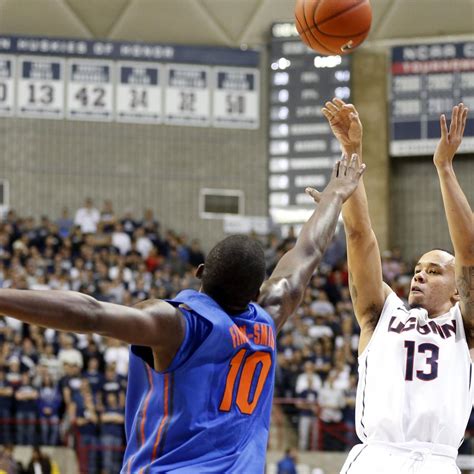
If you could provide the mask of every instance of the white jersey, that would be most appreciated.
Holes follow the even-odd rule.
[[[459,304],[455,305],[449,312],[436,318],[429,319],[425,309],[406,309],[402,301],[395,293],[391,293],[386,299],[382,313],[369,343],[359,358],[359,378],[356,408],[357,435],[365,443],[387,443],[405,447],[425,445],[434,452],[454,454],[461,444],[472,407],[472,366]]]

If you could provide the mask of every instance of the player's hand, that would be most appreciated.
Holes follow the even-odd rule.
[[[313,188],[306,188],[305,192],[314,199],[314,201],[318,203],[324,193],[335,193],[341,196],[344,202],[348,199],[356,189],[360,179],[366,168],[366,164],[359,164],[359,158],[357,154],[353,154],[350,160],[346,154],[342,160],[338,161],[334,166],[330,181],[325,189],[322,193]]]
[[[362,141],[363,128],[359,118],[358,112],[352,104],[347,104],[340,99],[335,98],[331,101],[327,101],[322,109],[323,114],[329,123],[333,133],[342,146],[345,152],[353,152],[360,149]]]
[[[448,130],[445,114],[441,115],[440,119],[441,137],[436,149],[433,160],[436,167],[442,167],[451,164],[455,154],[461,144],[467,120],[468,108],[462,103],[452,108],[451,122]]]

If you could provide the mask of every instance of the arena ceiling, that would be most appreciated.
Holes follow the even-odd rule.
[[[245,44],[251,46],[267,43],[271,22],[292,19],[294,0],[0,0],[0,34],[13,34],[120,40],[134,40],[163,43],[220,45],[238,47]],[[372,0],[374,20],[369,40],[373,41],[410,38],[415,37],[472,35],[474,31],[474,0]]]

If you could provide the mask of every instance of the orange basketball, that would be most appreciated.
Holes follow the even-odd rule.
[[[303,42],[319,53],[326,55],[337,55],[349,53],[363,42],[369,33],[372,19],[372,10],[369,0],[296,0],[295,17],[296,27]]]

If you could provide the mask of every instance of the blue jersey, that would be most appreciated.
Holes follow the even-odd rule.
[[[128,441],[121,473],[166,473],[181,474],[232,473],[263,474],[264,468],[274,386],[276,333],[273,319],[258,305],[250,304],[246,313],[230,317],[210,296],[191,290],[184,290],[171,302],[174,306],[185,305],[181,310],[184,315],[187,311],[210,327],[205,338],[179,366],[172,363],[166,372],[157,372],[131,347],[125,426]]]

